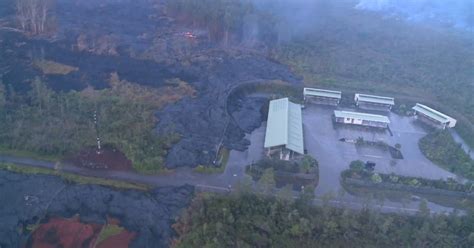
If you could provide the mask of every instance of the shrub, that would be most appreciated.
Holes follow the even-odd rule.
[[[354,171],[359,172],[363,171],[365,168],[365,164],[364,162],[360,160],[355,160],[357,161],[352,161],[350,164],[350,169]]]
[[[371,179],[373,183],[377,183],[377,184],[382,182],[382,178],[378,173],[374,173],[371,177]]]

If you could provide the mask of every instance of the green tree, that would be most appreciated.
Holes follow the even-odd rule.
[[[5,86],[1,80],[0,81],[0,108],[3,108],[5,105],[7,100],[6,97],[6,91]]]
[[[360,160],[355,160],[357,161],[352,161],[350,164],[350,169],[355,170],[353,171],[359,172],[363,171],[365,168],[365,164],[364,162]]]
[[[318,166],[318,164],[317,160],[312,157],[308,155],[305,155],[302,160],[301,162],[301,166],[304,172],[305,173],[309,173],[311,170],[312,169]]]
[[[275,176],[274,169],[272,168],[267,168],[269,169],[265,169],[263,173],[261,179],[260,177],[259,183],[262,189],[263,193],[268,194],[270,194],[276,186]]]
[[[297,200],[298,206],[304,209],[313,204],[313,200],[315,199],[315,187],[310,185],[303,187],[302,190]]]
[[[430,209],[429,209],[427,201],[424,199],[420,202],[419,207],[419,214],[423,216],[429,216],[430,213]]]
[[[240,194],[247,194],[252,192],[252,188],[253,182],[251,177],[247,176],[246,175],[243,179],[238,182],[237,188],[236,192]]]
[[[293,189],[291,184],[287,184],[277,192],[277,198],[281,199],[282,201],[290,203],[292,202],[294,198],[293,197]]]

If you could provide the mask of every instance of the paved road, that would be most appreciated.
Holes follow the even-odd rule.
[[[33,159],[8,156],[0,156],[0,162],[12,163],[23,166],[28,166],[52,169],[56,169],[65,172],[88,176],[119,180],[130,182],[150,185],[154,187],[167,186],[180,186],[186,184],[195,185],[198,190],[216,192],[228,192],[234,189],[236,185],[245,175],[243,169],[246,164],[240,164],[235,161],[229,164],[225,173],[218,175],[208,175],[195,173],[190,169],[180,169],[165,175],[143,175],[132,172],[104,171],[90,170],[73,166],[68,164],[43,161]],[[408,214],[414,214],[419,212],[417,204],[406,204],[391,202],[383,202],[367,201],[366,199],[352,198],[328,198],[317,195],[314,204],[319,205],[328,204],[335,207],[343,207],[357,210],[359,209],[368,208],[384,212]],[[430,203],[428,205],[433,213],[448,213],[454,210],[450,208],[440,208]],[[233,151],[230,156],[242,159],[247,152],[236,152]],[[248,157],[252,159],[252,154]],[[233,173],[238,171],[238,175]],[[228,185],[232,185],[231,189]]]
[[[462,138],[454,129],[451,129],[449,130],[452,135],[454,139],[457,143],[461,144],[462,149],[469,155],[470,155],[471,159],[473,159],[474,161],[474,151]]]

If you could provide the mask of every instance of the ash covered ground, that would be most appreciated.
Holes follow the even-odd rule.
[[[0,247],[19,247],[27,242],[29,233],[25,232],[27,225],[34,224],[39,220],[44,222],[50,217],[71,217],[79,213],[82,222],[104,224],[108,216],[119,219],[126,229],[139,234],[132,242],[131,247],[167,247],[174,234],[171,226],[180,213],[189,203],[195,190],[191,186],[159,188],[146,193],[132,190],[116,190],[100,186],[70,184],[58,177],[43,175],[26,175],[0,170],[0,194],[2,198],[3,205],[0,209]]]
[[[278,80],[293,84],[300,84],[300,80],[290,71],[288,67],[266,58],[263,54],[253,51],[245,51],[228,47],[224,48],[207,40],[204,35],[197,35],[192,40],[184,34],[190,32],[201,34],[206,31],[186,27],[166,15],[162,1],[134,0],[83,1],[69,0],[58,0],[57,5],[57,29],[52,37],[44,39],[31,39],[15,32],[0,30],[0,56],[5,59],[0,60],[0,75],[4,84],[11,85],[18,90],[28,91],[31,79],[38,76],[53,89],[60,91],[80,90],[90,87],[98,89],[109,87],[110,74],[116,72],[120,78],[135,83],[159,88],[166,85],[167,80],[176,78],[188,82],[197,92],[196,97],[189,97],[156,112],[159,122],[155,130],[161,134],[177,131],[181,137],[180,141],[171,148],[166,159],[166,165],[170,168],[185,166],[211,165],[221,144],[231,149],[245,150],[249,142],[244,139],[244,133],[252,131],[261,120],[255,109],[227,105],[228,96],[232,89],[248,82]],[[32,65],[36,60],[48,60],[71,66],[79,69],[65,75],[46,75]],[[12,0],[6,0],[5,11],[0,12],[6,20],[12,21],[14,12],[11,8]],[[242,115],[247,117],[246,124],[239,123]],[[236,113],[227,113],[229,109]]]

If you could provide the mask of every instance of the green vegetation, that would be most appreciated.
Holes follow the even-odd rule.
[[[100,244],[102,241],[106,240],[111,237],[116,235],[119,234],[125,230],[124,228],[119,226],[115,224],[106,224],[102,229],[97,239],[96,244]]]
[[[451,134],[447,131],[436,131],[429,134],[420,140],[419,143],[420,148],[424,155],[433,162],[446,169],[461,176],[474,180],[474,162],[466,152],[461,148],[461,144],[456,143]]]
[[[263,188],[273,188],[276,186],[280,188],[289,185],[298,190],[303,186],[311,186],[315,187],[317,185],[319,177],[319,165],[317,160],[308,155],[306,155],[299,159],[292,161],[287,161],[276,159],[263,159],[246,167],[246,173],[250,175],[254,181],[258,181]]]
[[[66,75],[72,72],[78,71],[78,68],[76,67],[71,66],[47,60],[36,60],[38,61],[34,61],[33,65],[37,68],[41,70],[43,74],[51,74]]]
[[[381,149],[386,151],[389,149],[390,145],[383,141],[370,141],[366,140],[362,137],[358,137],[355,144],[358,146],[373,146],[381,148]]]
[[[140,172],[147,173],[155,173],[161,171],[164,162],[163,158],[171,145],[178,141],[179,137],[171,129],[166,136],[158,136],[153,130],[156,124],[154,111],[168,103],[176,101],[186,95],[191,95],[195,92],[183,82],[178,82],[176,86],[162,89],[154,89],[136,85],[112,77],[111,82],[112,88],[98,91],[90,89],[80,92],[55,92],[47,88],[41,80],[35,79],[28,94],[20,94],[11,90],[0,90],[6,100],[0,109],[0,146],[2,151],[9,151],[14,154],[36,154],[41,157],[54,158],[73,155],[82,149],[96,145],[96,134],[100,134],[102,144],[110,145],[119,149],[131,160],[135,169]],[[96,111],[99,123],[96,131],[93,116]]]
[[[99,185],[121,189],[130,189],[146,191],[150,188],[147,185],[132,183],[116,180],[93,177],[83,176],[75,174],[67,173],[56,170],[35,167],[23,166],[11,164],[0,163],[0,169],[25,174],[38,174],[58,176],[62,178],[67,181],[80,184],[92,184]]]
[[[382,182],[386,184],[397,185],[404,185],[414,187],[414,188],[425,187],[444,190],[455,191],[466,193],[470,193],[473,192],[474,183],[470,182],[463,184],[459,183],[452,179],[444,180],[441,179],[435,180],[417,177],[402,176],[400,175],[375,173],[364,168],[357,160],[351,163],[350,169],[343,171],[341,174],[343,181],[348,178],[355,179],[377,184]]]
[[[474,243],[474,214],[469,214],[463,217],[442,215],[429,217],[425,211],[415,216],[409,216],[389,214],[381,214],[367,210],[355,211],[330,207],[326,205],[322,207],[311,207],[307,201],[302,196],[294,202],[290,202],[272,197],[268,198],[245,193],[226,196],[198,196],[174,226],[179,236],[174,243],[176,247],[472,247]]]
[[[403,202],[407,200],[410,201],[413,193],[439,205],[461,209],[467,209],[474,210],[474,184],[471,182],[463,184],[459,183],[452,179],[444,180],[432,180],[423,178],[403,176],[394,174],[384,174],[374,173],[366,169],[362,161],[352,161],[350,169],[341,172],[342,184],[345,189],[352,194],[373,199],[381,199],[379,200],[389,199],[393,201]]]
[[[22,150],[17,150],[5,148],[1,146],[0,147],[0,155],[6,155],[20,157],[28,157],[28,158],[41,160],[53,162],[61,160],[61,156],[56,155],[42,154],[41,154],[34,152]]]
[[[209,166],[199,165],[192,170],[195,172],[205,174],[217,174],[222,173],[225,171],[225,167],[221,166],[215,167]]]
[[[440,32],[386,18],[353,9],[351,4],[344,4],[342,0],[327,4],[336,6],[322,6],[314,11],[307,21],[311,28],[304,36],[276,46],[272,54],[274,58],[289,65],[299,74],[303,76],[306,85],[311,86],[341,89],[347,94],[360,91],[397,97],[397,102],[411,103],[396,109],[399,113],[406,113],[411,107],[413,102],[422,101],[460,120],[456,128],[468,143],[474,146],[474,100],[472,96],[474,91],[474,49],[472,49],[472,37],[464,37],[459,34]]]
[[[217,174],[222,173],[224,172],[228,162],[230,154],[230,150],[224,147],[222,147],[219,151],[217,162],[218,166],[209,166],[199,165],[195,168],[194,169],[195,172],[206,174]]]

